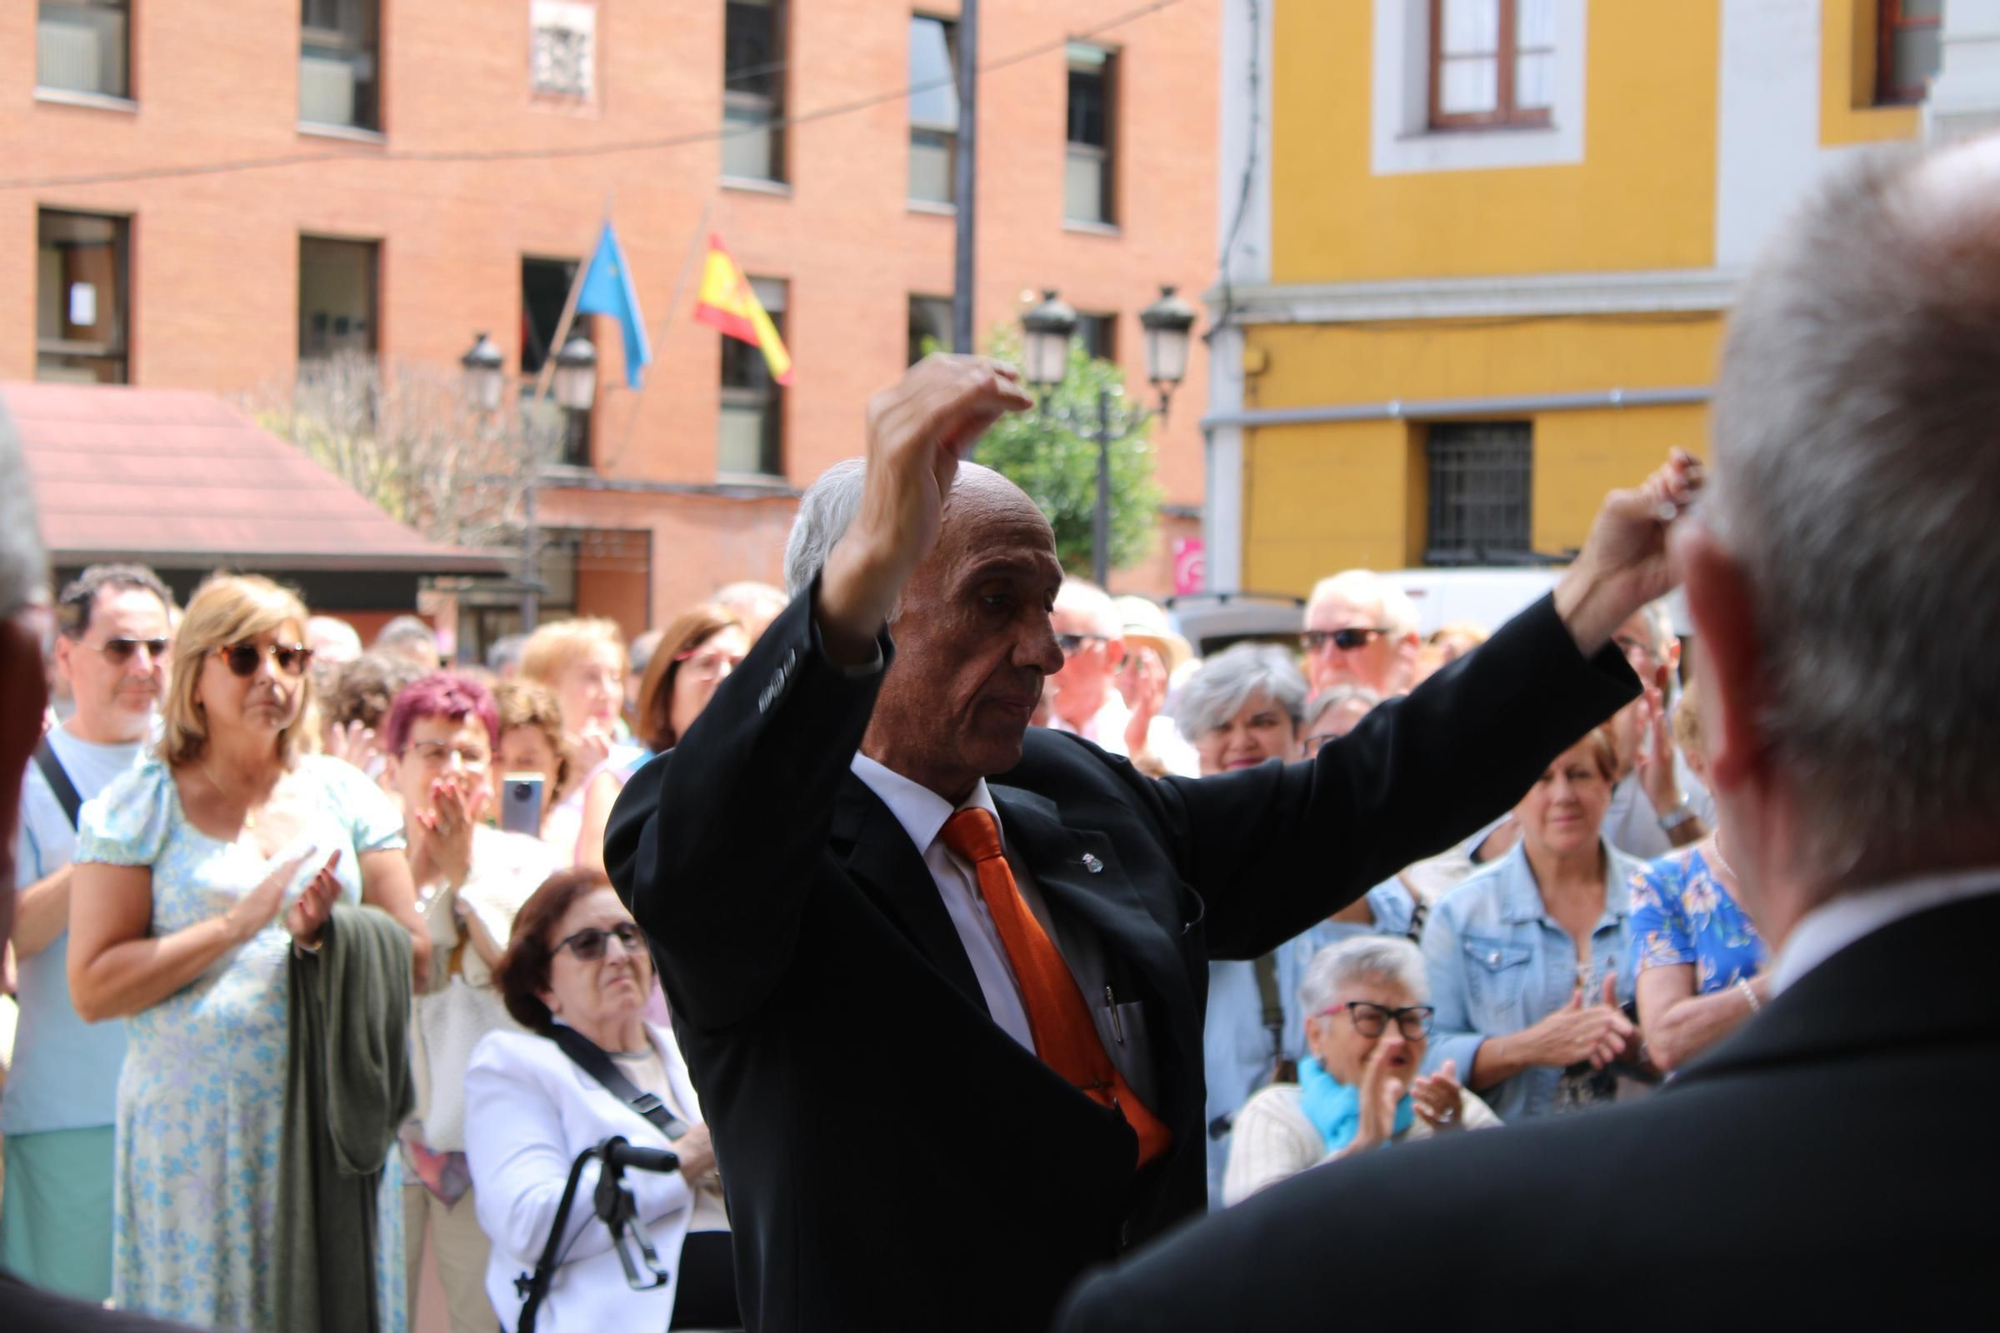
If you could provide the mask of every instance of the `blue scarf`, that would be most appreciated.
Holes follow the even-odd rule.
[[[1322,1136],[1328,1153],[1346,1147],[1358,1133],[1361,1120],[1358,1089],[1340,1083],[1327,1073],[1315,1057],[1307,1057],[1298,1064],[1302,1111]],[[1401,1135],[1415,1122],[1412,1099],[1406,1094],[1397,1105],[1392,1136]]]

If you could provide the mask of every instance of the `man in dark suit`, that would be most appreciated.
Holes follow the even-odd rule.
[[[606,843],[611,875],[649,936],[713,1133],[733,1219],[745,1314],[754,1329],[1040,1329],[1077,1273],[1203,1209],[1202,1025],[1208,959],[1265,953],[1404,866],[1464,836],[1519,797],[1549,758],[1635,694],[1636,682],[1608,638],[1625,616],[1666,587],[1664,519],[1696,484],[1686,457],[1608,502],[1585,553],[1557,591],[1475,653],[1304,764],[1158,783],[1078,738],[1027,727],[1044,679],[1063,663],[1049,617],[1062,576],[1047,520],[1011,482],[959,459],[998,414],[1028,405],[1012,373],[988,361],[933,357],[871,404],[867,464],[839,464],[805,496],[786,560],[795,598],[673,751],[635,775],[615,809]]]
[[[1365,1325],[1376,1315],[1441,1324],[1650,1327],[1797,1325],[1932,1327],[1994,1310],[1993,1229],[1981,1187],[2000,1177],[2000,1142],[1982,1117],[2000,1094],[2000,1005],[1991,964],[2000,929],[2000,551],[1992,530],[2000,493],[2000,137],[1924,157],[1904,150],[1862,159],[1831,180],[1756,266],[1733,311],[1714,414],[1715,486],[1703,516],[1674,536],[1697,638],[1708,753],[1724,843],[1751,912],[1777,956],[1767,1004],[1745,993],[1750,1022],[1650,1101],[1563,1120],[1398,1148],[1307,1172],[1083,1284],[1057,1326],[1066,1332]],[[1414,1303],[1408,1282],[1430,1274]]]

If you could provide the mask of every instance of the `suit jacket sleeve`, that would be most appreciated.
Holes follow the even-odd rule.
[[[676,747],[642,768],[624,788],[607,825],[606,862],[611,878],[663,962],[662,977],[679,1020],[710,1030],[732,1025],[756,1012],[791,965],[804,905],[828,839],[835,799],[868,724],[883,670],[850,674],[824,657],[812,615],[818,581],[769,625],[741,666],[728,677]],[[893,650],[886,634],[880,639],[884,669]]]
[[[1168,827],[1179,832],[1182,871],[1205,902],[1209,953],[1220,958],[1255,958],[1361,896],[1368,888],[1469,835],[1518,801],[1549,760],[1639,694],[1638,679],[1614,646],[1586,661],[1547,596],[1503,626],[1489,642],[1432,676],[1409,695],[1377,707],[1346,737],[1324,746],[1316,760],[1196,780],[1168,779],[1161,785]]]

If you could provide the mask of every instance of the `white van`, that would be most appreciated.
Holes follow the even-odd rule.
[[[1562,574],[1561,568],[1535,567],[1531,568],[1428,568],[1385,571],[1382,576],[1406,593],[1417,608],[1419,633],[1426,638],[1445,624],[1468,621],[1491,631],[1548,593]]]

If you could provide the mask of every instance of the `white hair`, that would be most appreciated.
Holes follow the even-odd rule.
[[[1422,953],[1414,943],[1400,936],[1369,935],[1352,938],[1323,948],[1314,955],[1296,994],[1304,1016],[1316,1016],[1340,1002],[1340,994],[1353,982],[1368,980],[1403,988],[1413,1004],[1422,1005],[1429,1001],[1428,980]]]
[[[1312,589],[1307,605],[1307,625],[1311,623],[1312,612],[1324,602],[1337,601],[1374,612],[1380,626],[1399,637],[1418,632],[1419,618],[1414,602],[1399,588],[1372,570],[1350,569],[1319,580]]]
[[[2000,801],[2000,678],[1993,661],[2000,644],[2000,546],[1992,531],[2000,495],[2000,218],[1989,197],[1970,204],[1920,198],[1953,153],[1994,152],[1990,141],[1927,158],[1911,150],[1870,150],[1829,176],[1755,264],[1732,310],[1712,416],[1714,476],[1708,525],[1740,565],[1752,602],[1759,670],[1757,723],[1801,804],[1804,868],[1829,886],[1891,875],[1924,862],[1940,841],[1990,826]]]
[[[1311,698],[1306,707],[1302,722],[1308,728],[1314,725],[1327,713],[1338,706],[1353,701],[1359,701],[1371,710],[1383,701],[1381,693],[1364,686],[1348,684],[1329,687]]]
[[[1192,742],[1231,719],[1248,701],[1260,694],[1285,711],[1296,729],[1303,720],[1309,685],[1286,649],[1271,644],[1240,643],[1210,657],[1175,691],[1171,710],[1182,735]]]
[[[1073,612],[1089,616],[1096,627],[1094,631],[1109,640],[1122,642],[1124,635],[1124,621],[1116,604],[1107,592],[1093,583],[1078,579],[1066,579],[1057,592],[1054,608],[1057,612]]]
[[[32,483],[27,472],[24,454],[4,405],[0,402],[0,618],[10,618],[31,604],[46,601],[49,590],[49,569],[38,526]]]
[[[785,548],[783,565],[787,594],[794,599],[808,588],[824,566],[832,550],[857,514],[865,481],[865,462],[861,459],[848,459],[835,463],[810,485],[803,495]]]

